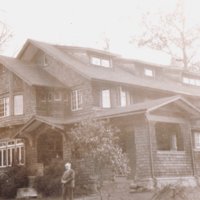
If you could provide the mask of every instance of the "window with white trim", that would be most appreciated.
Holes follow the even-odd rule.
[[[154,74],[154,70],[145,68],[145,75],[148,76],[152,76],[150,77],[156,76]]]
[[[24,165],[25,163],[25,148],[24,143],[22,139],[18,139],[16,140],[12,140],[5,142],[1,142],[0,145],[0,167],[12,166],[15,160],[15,156],[16,156],[16,160],[18,165]]]
[[[82,91],[80,90],[74,90],[73,92],[72,90],[71,97],[71,107],[72,111],[78,110],[82,109],[83,105],[82,104]]]
[[[195,148],[200,148],[200,132],[195,132],[194,134],[195,144]]]
[[[54,101],[61,101],[61,92],[60,91],[56,91],[55,93],[54,91]]]
[[[184,76],[183,78],[182,76],[182,82],[186,84],[200,86],[200,79],[190,78]]]
[[[117,90],[117,106],[122,106],[122,107],[127,105],[127,102],[126,91],[123,91],[121,87],[118,87]]]
[[[91,61],[92,63],[92,64],[105,67],[110,68],[111,67],[110,62],[110,60],[109,59],[105,59],[96,57],[92,57]]]
[[[8,97],[0,99],[0,117],[4,117],[9,116],[9,98]]]
[[[189,79],[185,77],[183,77],[183,83],[189,84]]]
[[[110,108],[111,107],[110,96],[110,90],[109,89],[105,89],[103,90],[102,91],[102,107],[105,108]]]
[[[22,115],[23,113],[23,95],[15,95],[14,98],[14,115]]]

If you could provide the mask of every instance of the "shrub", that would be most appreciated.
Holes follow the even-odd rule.
[[[56,197],[61,195],[62,193],[61,178],[65,170],[64,165],[66,162],[56,159],[52,161],[52,163],[44,168],[44,176],[39,176],[35,178],[34,184],[34,188],[40,193],[44,196],[52,196]]]
[[[0,179],[0,196],[4,197],[5,198],[11,198],[16,197],[18,187],[19,188],[27,187],[28,185],[28,173],[26,167],[22,166],[18,166],[16,165],[11,167],[10,167],[5,170],[6,171],[2,173]]]

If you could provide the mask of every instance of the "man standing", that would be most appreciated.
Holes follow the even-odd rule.
[[[69,194],[69,200],[73,200],[73,188],[75,187],[75,183],[74,178],[75,178],[75,174],[74,170],[71,169],[71,163],[66,163],[65,166],[66,170],[63,175],[61,181],[63,189],[63,193],[62,194],[63,200],[66,200],[67,198],[67,194]]]

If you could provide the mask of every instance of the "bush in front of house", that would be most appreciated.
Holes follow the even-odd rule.
[[[6,198],[11,198],[16,197],[18,187],[19,188],[23,188],[28,186],[28,173],[26,168],[27,167],[14,165],[14,166],[8,168],[3,172],[1,173],[0,180],[0,196]]]
[[[63,161],[58,159],[54,159],[51,163],[51,164],[45,167],[44,170],[44,174],[45,175],[36,177],[34,181],[34,187],[37,191],[38,193],[43,195],[44,196],[50,196],[54,197],[61,196],[62,192],[61,178],[65,170],[64,166],[66,162]]]

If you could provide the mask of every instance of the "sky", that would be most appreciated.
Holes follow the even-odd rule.
[[[16,52],[21,48],[28,38],[40,41],[63,45],[71,45],[89,47],[99,49],[103,49],[104,43],[101,38],[103,31],[110,39],[110,52],[117,53],[124,57],[143,60],[163,64],[169,64],[170,56],[166,55],[166,54],[144,48],[142,49],[136,48],[129,44],[129,39],[130,33],[138,34],[140,30],[139,24],[141,17],[141,13],[147,10],[155,11],[158,6],[165,7],[173,6],[174,0],[167,0],[169,1],[160,0],[79,0],[0,0],[0,18],[10,26],[14,33],[14,35],[7,48],[3,54],[7,56],[16,56]],[[200,3],[198,0],[184,0],[191,6],[191,2],[196,5],[195,8],[199,11]],[[199,17],[196,15],[195,19]],[[131,17],[131,23],[129,20]]]

